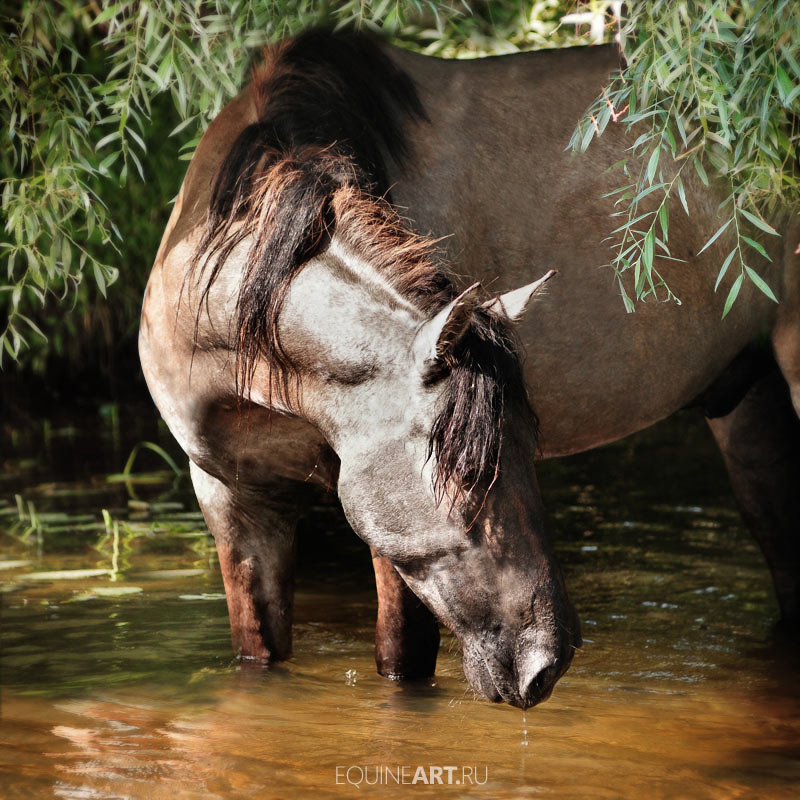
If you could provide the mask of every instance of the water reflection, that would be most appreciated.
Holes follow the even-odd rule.
[[[55,704],[49,721],[36,724],[41,711],[31,700],[17,699],[5,711],[5,720],[28,719],[27,740],[37,774],[51,776],[57,797],[231,797],[331,796],[353,796],[353,787],[336,783],[337,767],[364,766],[472,765],[487,770],[488,784],[450,789],[456,797],[517,797],[531,794],[561,797],[732,797],[750,788],[756,796],[791,797],[797,776],[796,709],[766,707],[756,695],[705,688],[689,693],[621,685],[607,693],[585,678],[570,680],[554,701],[527,715],[529,747],[520,745],[521,712],[462,697],[455,702],[449,687],[410,704],[405,689],[377,680],[358,692],[341,680],[294,672],[291,681],[239,681],[240,673],[219,676],[190,702],[129,689],[105,698],[85,698]],[[414,783],[414,795],[435,796],[443,789]]]
[[[109,551],[97,545],[107,533],[93,494],[83,503],[66,482],[49,506],[41,464],[32,484],[6,475],[5,534],[0,534],[2,620],[0,668],[0,784],[3,798],[177,798],[410,796],[467,798],[794,797],[800,776],[800,701],[796,690],[797,640],[771,628],[776,611],[764,562],[738,523],[724,480],[702,438],[680,468],[656,467],[701,430],[679,420],[680,429],[666,428],[583,458],[541,465],[541,477],[570,591],[583,617],[586,644],[549,702],[526,713],[476,698],[463,680],[457,646],[445,635],[436,679],[415,684],[394,684],[375,675],[371,652],[375,610],[368,553],[324,504],[311,516],[301,541],[294,656],[287,664],[267,669],[232,658],[221,582],[206,535],[187,497],[174,492],[157,514],[140,504],[126,509],[124,496],[104,495],[113,517],[129,532],[115,577],[109,573]],[[430,780],[430,767],[473,767],[486,785],[465,782],[465,772],[451,773],[461,784],[352,785],[345,777],[376,776],[375,768],[421,768]],[[44,519],[40,539],[7,523],[19,517],[13,495],[20,492],[44,514],[75,514],[81,521]],[[100,570],[77,581],[65,572]]]

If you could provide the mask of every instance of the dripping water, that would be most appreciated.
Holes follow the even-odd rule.
[[[523,737],[520,743],[522,747],[528,747],[528,734],[526,716],[526,712],[527,711],[523,710],[522,714],[523,732],[522,730]]]

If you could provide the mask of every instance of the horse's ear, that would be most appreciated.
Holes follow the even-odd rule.
[[[550,270],[540,279],[522,287],[502,294],[483,304],[483,308],[495,313],[503,314],[513,321],[518,319],[523,313],[533,295],[552,277],[557,274],[557,270]]]
[[[481,287],[480,283],[475,283],[459,295],[420,328],[416,338],[415,349],[421,361],[428,365],[443,361],[452,350],[467,330],[478,302],[478,293]]]

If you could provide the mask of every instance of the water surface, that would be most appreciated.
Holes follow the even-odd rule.
[[[134,443],[147,438],[175,451],[146,413],[104,409],[104,416],[84,421],[79,429],[54,423],[11,436],[0,473],[0,645],[0,795],[4,798],[159,798],[314,797],[667,798],[796,797],[800,776],[800,704],[796,687],[797,653],[772,630],[777,610],[763,558],[739,523],[721,466],[703,427],[687,416],[595,453],[540,465],[540,479],[568,586],[583,620],[585,645],[547,703],[525,713],[476,698],[463,679],[457,645],[445,635],[436,678],[416,685],[393,684],[374,674],[372,633],[376,607],[368,554],[328,499],[320,497],[302,525],[293,659],[269,670],[238,662],[231,653],[225,603],[214,550],[188,488],[152,450],[136,456],[137,483],[108,482],[108,473],[120,472]]]

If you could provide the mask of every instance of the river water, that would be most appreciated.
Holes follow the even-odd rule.
[[[599,798],[795,798],[800,784],[800,696],[797,691],[798,647],[772,628],[777,610],[763,558],[740,524],[719,459],[702,424],[687,415],[597,452],[539,465],[540,479],[566,581],[583,621],[585,645],[547,703],[526,712],[478,699],[463,681],[457,644],[445,634],[436,679],[411,686],[389,682],[376,675],[373,661],[374,589],[368,552],[343,521],[332,500],[320,497],[301,527],[293,659],[268,670],[237,662],[231,652],[222,584],[211,543],[186,483],[151,449],[138,453],[127,485],[120,473],[135,441],[149,440],[176,454],[148,410],[106,407],[78,427],[52,420],[7,434],[0,475],[0,798],[295,798],[306,797]]]

